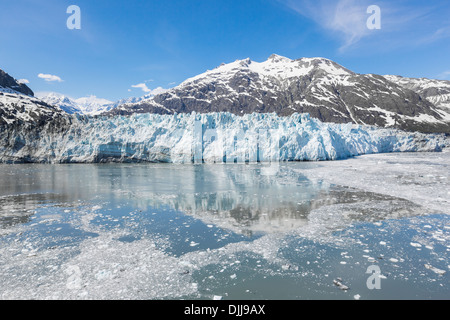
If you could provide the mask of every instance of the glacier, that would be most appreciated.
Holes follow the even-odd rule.
[[[19,126],[0,131],[0,162],[5,163],[31,162],[36,163],[97,163],[120,162],[206,163],[245,163],[291,161],[315,161],[338,160],[365,154],[403,152],[437,152],[450,145],[448,137],[442,134],[428,134],[352,124],[324,123],[306,114],[294,114],[288,117],[278,116],[274,113],[266,114],[256,113],[239,116],[229,113],[220,113],[198,114],[194,112],[189,114],[162,115],[156,114],[136,114],[131,116],[97,117],[78,115],[70,115],[64,128],[56,126],[50,122],[38,127],[32,123],[24,123]]]

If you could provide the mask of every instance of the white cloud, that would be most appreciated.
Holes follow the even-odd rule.
[[[29,84],[29,80],[27,79],[20,79],[16,81],[20,84]]]
[[[150,90],[145,83],[139,83],[141,84],[133,85],[132,84],[132,88],[139,88],[144,92],[149,93],[147,92],[151,92],[151,88]]]
[[[371,30],[368,29],[366,23],[368,18],[367,9],[370,4],[368,1],[352,0],[340,0],[336,1],[322,0],[280,0],[286,5],[300,14],[314,21],[323,28],[339,34],[344,40],[343,49],[361,40],[365,36],[369,35]]]
[[[432,39],[428,41],[440,40],[450,34],[448,28],[443,27],[438,17],[440,13],[436,8],[430,5],[426,5],[418,7],[407,6],[405,1],[399,2],[395,2],[383,0],[379,0],[375,2],[372,0],[277,0],[280,2],[305,17],[312,20],[321,27],[332,34],[335,34],[342,43],[341,50],[347,49],[365,38],[378,34],[382,34],[385,43],[401,45],[408,44],[419,44],[424,41],[419,39]],[[381,28],[380,32],[367,28],[367,21],[372,14],[367,12],[368,7],[376,4],[381,10]],[[418,26],[424,26],[418,29],[420,34],[417,34]],[[435,23],[439,26],[437,32]]]
[[[53,82],[55,81],[60,82],[64,81],[61,78],[55,75],[39,73],[38,76],[39,78],[43,79],[48,82]]]
[[[157,95],[163,93],[168,90],[161,87],[157,87],[156,89],[149,89],[145,83],[140,83],[138,84],[130,86],[133,88],[138,88],[140,89],[147,94]]]

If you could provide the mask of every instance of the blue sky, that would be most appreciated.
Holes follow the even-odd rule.
[[[273,52],[294,59],[305,57],[327,57],[358,73],[395,74],[405,76],[450,79],[450,0],[385,0],[381,1],[363,0],[170,0],[149,1],[81,0],[0,0],[0,68],[18,79],[26,79],[34,92],[50,91],[62,93],[76,98],[91,95],[112,100],[133,96],[143,96],[145,90],[172,87],[189,78],[221,64],[248,57],[255,61],[265,61]],[[381,30],[369,30],[365,24],[370,15],[366,12],[369,5],[377,5],[381,10]],[[66,22],[70,15],[66,12],[69,5],[78,5],[81,11],[81,30],[68,30]]]

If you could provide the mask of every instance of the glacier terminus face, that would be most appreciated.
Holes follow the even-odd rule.
[[[365,154],[398,152],[439,151],[449,143],[445,135],[413,133],[392,129],[383,129],[371,126],[324,123],[305,114],[294,114],[288,117],[281,117],[274,114],[250,114],[239,116],[228,113],[218,113],[202,114],[191,113],[170,115],[146,114],[137,114],[132,116],[92,117],[73,115],[69,124],[63,129],[55,130],[49,125],[37,128],[31,124],[25,124],[14,131],[13,135],[3,132],[1,138],[4,142],[0,148],[1,162],[76,163],[130,162],[200,163],[253,163],[260,162],[337,160]]]

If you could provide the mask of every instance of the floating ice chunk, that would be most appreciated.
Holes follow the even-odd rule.
[[[350,290],[348,289],[350,288],[342,283],[342,279],[338,278],[339,279],[333,280],[334,285],[336,285],[340,289],[344,291]]]
[[[412,242],[411,241],[410,245],[417,248],[421,248],[423,246],[421,244]]]
[[[190,244],[191,247],[194,247],[199,245],[200,244],[193,241],[191,241]]]
[[[213,295],[213,300],[222,300],[223,298],[224,297],[215,295],[214,297]]]
[[[432,266],[433,265],[425,264],[425,268],[426,268],[434,272],[439,275],[443,275],[447,272],[444,270],[442,270]]]
[[[377,226],[382,226],[382,223],[380,222],[374,222],[373,224]]]

